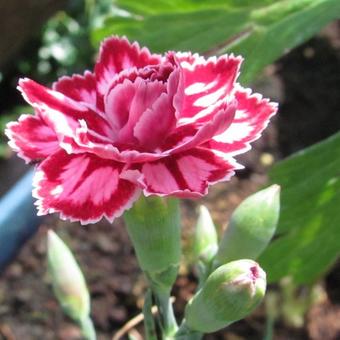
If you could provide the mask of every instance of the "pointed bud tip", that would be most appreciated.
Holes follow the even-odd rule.
[[[281,190],[281,186],[277,184],[275,184],[271,185],[271,186],[267,188],[268,192],[269,192],[273,195],[279,194]]]
[[[55,237],[56,234],[52,229],[48,229],[47,234],[48,238],[52,238]]]
[[[52,245],[57,239],[58,241],[58,237],[56,233],[51,229],[50,228],[47,232],[47,241],[48,247]]]
[[[239,285],[243,287],[248,287],[250,292],[250,296],[253,296],[256,292],[256,288],[265,289],[266,283],[266,274],[259,265],[255,262],[251,260],[240,260],[239,262],[243,269],[243,273],[234,279],[231,283],[231,285]]]
[[[250,268],[251,276],[252,280],[254,281],[260,277],[260,274],[258,265],[255,265]]]
[[[199,259],[205,263],[208,263],[215,255],[217,251],[218,245],[218,238],[215,226],[209,211],[204,205],[199,205],[199,214],[198,219],[196,225],[195,232],[193,236],[193,244],[192,251],[194,258]]]
[[[259,265],[255,262],[249,267],[248,278],[250,279],[251,283],[251,296],[255,295],[256,293],[256,289],[259,288],[263,290],[264,289],[265,291],[266,283],[266,274]]]
[[[250,274],[252,278],[254,281],[258,279],[266,279],[266,274],[262,268],[255,262],[253,263],[249,269],[250,270]]]
[[[199,213],[203,215],[204,214],[208,214],[210,215],[208,210],[207,207],[203,206],[205,205],[200,205],[199,208]]]
[[[199,208],[199,214],[197,222],[197,226],[199,226],[201,230],[202,229],[209,229],[207,230],[213,229],[213,230],[215,229],[213,220],[212,219],[211,215],[207,207],[203,205],[200,205]]]
[[[279,197],[281,189],[280,185],[274,184],[259,192],[260,195],[261,191],[265,196],[261,196],[266,200],[268,200],[268,203],[272,203],[273,201]]]

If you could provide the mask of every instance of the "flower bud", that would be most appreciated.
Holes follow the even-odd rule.
[[[222,264],[242,258],[256,259],[267,246],[275,232],[279,218],[280,202],[280,187],[277,185],[273,185],[252,195],[243,201],[232,214],[229,225],[222,238],[217,255],[217,263]]]
[[[204,263],[208,263],[215,255],[217,251],[218,244],[217,243],[217,235],[215,226],[213,222],[210,214],[208,210],[205,206],[201,205],[200,208],[200,212],[195,231],[194,235],[193,250],[193,254],[196,259],[201,259]]]
[[[189,302],[185,311],[185,324],[188,329],[205,333],[215,332],[245,317],[252,312],[261,301],[264,296],[266,287],[266,275],[256,262],[249,260],[237,260],[224,265],[215,270],[208,278],[202,287]]]
[[[48,270],[52,280],[52,284],[54,292],[65,313],[70,317],[76,321],[81,322],[88,317],[90,310],[90,299],[89,294],[84,277],[74,257],[68,247],[64,243],[53,231],[49,230],[47,242]]]
[[[180,235],[180,217],[178,200],[173,198],[145,197],[142,196],[124,216],[128,231],[136,252],[137,257],[140,265],[153,286],[153,287],[161,290],[170,291],[171,288],[176,278],[180,261],[181,250]]]

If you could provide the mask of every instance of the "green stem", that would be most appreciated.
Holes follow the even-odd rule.
[[[86,340],[96,340],[96,334],[93,323],[90,317],[88,316],[81,320],[80,320],[79,324],[83,335]]]
[[[177,331],[178,327],[174,314],[173,307],[170,298],[170,293],[154,290],[153,292],[155,299],[159,312],[161,323],[161,328],[165,339],[166,338],[172,338]]]
[[[180,327],[175,335],[174,339],[177,340],[201,340],[203,336],[204,335],[200,332],[192,330],[186,325],[185,319],[184,319]]]
[[[214,269],[213,264],[214,266],[213,261],[205,262],[199,261],[197,265],[197,267],[199,274],[199,283],[197,289],[197,291],[201,288],[209,276],[213,271]]]
[[[145,335],[147,340],[157,340],[157,336],[156,332],[155,321],[152,312],[152,294],[150,289],[146,292],[145,297],[145,299],[143,309],[144,321],[145,331]]]
[[[263,339],[264,340],[272,340],[273,338],[274,322],[275,322],[273,317],[271,316],[267,316],[267,318],[265,330],[265,335]]]

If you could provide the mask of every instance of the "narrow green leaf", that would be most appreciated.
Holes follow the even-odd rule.
[[[325,272],[338,257],[340,245],[340,133],[337,134],[326,140],[302,151],[279,163],[274,167],[270,174],[272,182],[280,184],[282,188],[280,220],[276,239],[269,246],[259,260],[266,271],[270,282],[276,281],[283,277],[291,275],[296,283],[308,283],[312,282]]]
[[[242,81],[246,83],[251,82],[263,67],[269,64],[294,47],[301,44],[318,32],[330,21],[340,17],[340,2],[337,0],[296,0],[292,1],[274,1],[272,6],[258,10],[253,11],[251,15],[251,21],[254,22],[250,34],[244,39],[238,41],[233,45],[227,46],[224,51],[233,51],[234,53],[243,55],[245,59],[244,69],[241,75]]]
[[[245,62],[241,75],[243,82],[250,83],[264,66],[271,63],[285,52],[311,37],[330,21],[340,16],[340,0],[276,0],[245,1],[229,0],[205,1],[183,0],[147,0],[142,2],[129,0],[117,0],[116,5],[125,11],[109,17],[105,20],[103,26],[92,31],[92,40],[96,46],[105,37],[113,34],[124,35],[149,47],[152,51],[161,52],[168,50],[188,50],[210,54],[219,54],[227,52],[232,52],[245,56]]]

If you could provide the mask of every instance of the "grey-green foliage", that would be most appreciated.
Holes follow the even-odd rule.
[[[259,261],[266,271],[270,282],[274,282],[290,274],[296,283],[310,283],[326,272],[329,267],[338,258],[340,245],[340,133],[337,134],[326,140],[302,151],[275,165],[270,173],[270,177],[273,182],[280,184],[282,188],[281,201],[281,215],[276,238],[269,246],[260,258]]]
[[[163,52],[167,50],[188,50],[213,54],[232,52],[243,55],[245,60],[241,75],[241,81],[248,83],[256,77],[264,66],[271,63],[288,50],[306,40],[315,34],[330,21],[340,16],[340,1],[336,0],[268,0],[248,1],[226,0],[208,1],[180,0],[148,0],[144,1],[124,0],[118,0],[114,3],[121,11],[116,11],[114,16],[108,15],[100,27],[92,31],[92,40],[96,46],[103,38],[112,34],[125,35],[132,40],[136,40],[157,52]]]

